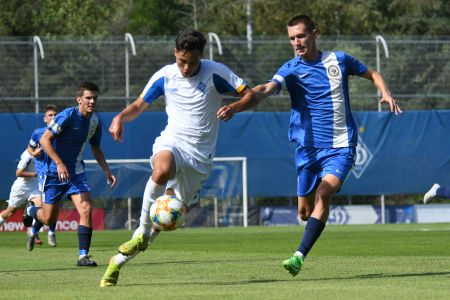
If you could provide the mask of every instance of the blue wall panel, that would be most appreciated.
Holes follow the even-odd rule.
[[[359,128],[360,136],[359,156],[358,162],[343,187],[341,193],[349,195],[394,194],[424,193],[435,181],[450,185],[450,110],[431,111],[411,111],[395,116],[387,112],[360,112],[354,113]],[[221,124],[216,156],[246,156],[248,160],[248,180],[250,196],[296,196],[296,176],[294,162],[295,144],[287,141],[287,130],[290,114],[286,112],[237,113],[234,118]],[[102,145],[107,159],[148,158],[151,154],[153,141],[165,127],[167,119],[165,113],[147,112],[125,127],[123,143],[114,142],[108,132],[109,125],[115,113],[100,113],[103,123],[103,132]],[[26,147],[32,132],[35,128],[43,126],[42,115],[24,114],[0,114],[0,175],[0,199],[7,199],[12,184],[15,178],[15,170],[20,154]],[[129,185],[125,179],[110,196],[128,195]],[[85,159],[92,159],[91,152],[87,149]]]

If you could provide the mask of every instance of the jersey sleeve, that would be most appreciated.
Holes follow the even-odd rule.
[[[213,82],[216,89],[218,93],[222,94],[226,94],[228,93],[237,96],[247,87],[247,83],[243,79],[238,76],[226,66],[220,63],[214,63],[213,78]]]
[[[361,75],[367,72],[368,70],[367,66],[359,61],[353,57],[347,54],[345,54],[345,64],[349,71],[349,75]]]
[[[33,148],[34,149],[38,147],[39,146],[39,142],[40,136],[36,131],[36,129],[32,134],[29,142],[29,146]]]
[[[67,125],[69,123],[70,111],[71,110],[67,109],[57,114],[54,118],[49,124],[47,128],[47,129],[51,131],[53,135],[59,135]]]
[[[100,120],[99,120],[97,125],[96,130],[94,134],[90,139],[89,141],[90,145],[98,146],[99,148],[102,135],[102,124]]]
[[[20,160],[17,166],[17,169],[23,170],[26,169],[26,168],[31,161],[32,160],[32,156],[28,154],[27,150],[25,150],[22,154],[20,158]]]
[[[288,66],[288,63],[285,63],[284,65],[280,67],[276,74],[274,75],[270,81],[272,81],[276,83],[277,85],[277,89],[274,94],[278,94],[282,89],[285,90],[287,89],[286,84],[286,79],[290,73],[290,70]]]
[[[149,80],[140,96],[141,97],[148,103],[150,104],[151,103],[159,97],[163,95],[164,95],[164,81],[165,83],[164,69],[161,69],[155,73]]]

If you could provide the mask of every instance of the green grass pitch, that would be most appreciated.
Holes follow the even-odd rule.
[[[34,252],[27,251],[25,233],[0,233],[1,268],[0,273],[0,299],[216,299],[426,299],[450,299],[450,224],[409,224],[403,225],[328,226],[310,253],[300,274],[294,279],[281,267],[282,260],[289,257],[296,248],[302,232],[303,227],[252,227],[248,228],[192,229],[188,228],[161,234],[153,245],[145,252],[140,254],[122,269],[118,287],[99,288],[100,279],[105,270],[109,257],[115,254],[119,245],[130,238],[131,231],[95,231],[90,253],[100,266],[96,268],[79,268],[75,266],[77,257],[77,237],[75,232],[57,232],[58,248],[51,248],[46,245],[46,233],[40,235],[45,245],[35,247]]]

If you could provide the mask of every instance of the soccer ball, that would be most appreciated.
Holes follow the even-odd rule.
[[[157,198],[151,206],[150,211],[150,218],[154,225],[159,229],[165,231],[171,231],[176,229],[183,225],[185,220],[186,210],[184,205],[179,199],[174,196],[168,195],[164,195]]]

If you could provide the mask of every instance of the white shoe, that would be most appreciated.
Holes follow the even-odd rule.
[[[436,184],[433,185],[428,192],[426,192],[423,199],[423,203],[426,204],[430,202],[432,198],[436,196],[436,192],[439,187],[440,189],[440,185],[436,183]]]

